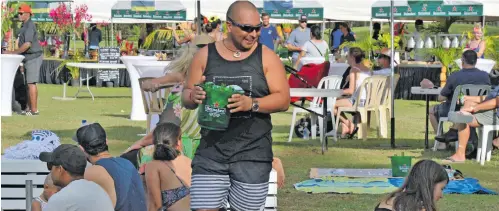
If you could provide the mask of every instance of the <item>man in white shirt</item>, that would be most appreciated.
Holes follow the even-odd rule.
[[[83,179],[87,162],[85,155],[81,149],[74,145],[66,144],[62,144],[52,152],[42,152],[39,157],[41,161],[46,162],[51,174],[54,185],[62,187],[61,191],[53,195],[49,200],[47,205],[43,211],[114,211],[114,207],[108,194],[96,183]]]

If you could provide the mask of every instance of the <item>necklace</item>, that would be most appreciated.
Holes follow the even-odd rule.
[[[239,58],[241,56],[241,52],[236,50],[237,51],[232,50],[227,47],[225,43],[225,39],[223,40],[222,41],[222,42],[225,48],[228,50],[233,52],[233,57],[235,58]]]

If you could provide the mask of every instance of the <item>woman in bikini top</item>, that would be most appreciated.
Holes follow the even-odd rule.
[[[153,133],[153,139],[155,147],[153,157],[153,161],[146,165],[145,170],[146,185],[148,194],[148,206],[149,211],[179,211],[190,210],[190,189],[189,189],[191,173],[191,166],[190,159],[180,154],[181,142],[181,131],[180,127],[172,123],[160,123],[155,129]]]

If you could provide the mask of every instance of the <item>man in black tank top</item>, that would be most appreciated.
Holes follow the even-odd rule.
[[[228,38],[209,45],[203,48],[195,55],[189,71],[186,85],[183,92],[182,102],[186,108],[195,109],[206,98],[206,93],[199,87],[194,85],[205,82],[212,82],[218,85],[237,85],[245,91],[243,95],[236,94],[231,96],[226,111],[232,113],[228,128],[223,131],[208,130],[203,128],[201,132],[201,141],[192,163],[191,210],[217,210],[225,208],[228,200],[232,210],[244,211],[261,210],[265,203],[268,191],[268,184],[269,176],[272,166],[272,124],[270,114],[276,112],[288,110],[290,100],[289,89],[283,65],[279,58],[273,51],[258,43],[259,32],[261,27],[258,11],[252,3],[247,1],[236,1],[228,8],[227,17]]]

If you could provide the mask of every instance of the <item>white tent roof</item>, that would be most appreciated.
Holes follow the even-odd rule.
[[[321,3],[324,9],[324,18],[334,20],[365,21],[369,21],[371,18],[371,7],[377,0],[352,0],[344,1],[322,0],[315,0],[315,2]],[[111,10],[118,0],[74,0],[75,5],[86,4],[88,7],[88,11],[93,17],[93,22],[111,21]],[[201,11],[203,15],[208,16],[216,15],[223,20],[225,19],[225,15],[228,8],[235,0],[201,0]],[[499,0],[474,0],[482,3],[484,6],[484,13],[487,17],[486,20],[492,20],[491,17],[499,17]],[[184,5],[187,9],[187,20],[193,20],[196,16],[196,0],[181,0]],[[117,23],[166,22],[164,21],[157,21],[130,19],[116,19],[112,21]],[[405,2],[408,0],[395,0],[395,3]],[[305,4],[310,1],[305,0],[297,0]],[[258,7],[258,2],[263,0],[257,0],[255,2]],[[283,22],[278,20],[271,20],[273,23],[274,21]]]

